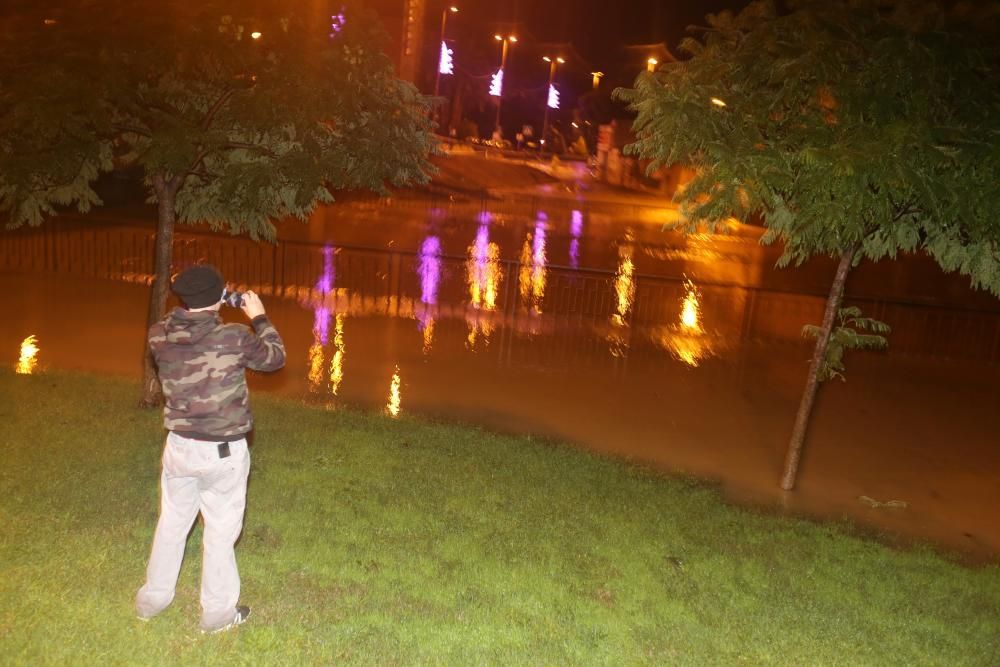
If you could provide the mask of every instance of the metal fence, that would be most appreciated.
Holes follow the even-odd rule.
[[[468,257],[435,255],[435,296],[429,303],[421,279],[422,262],[428,261],[417,253],[289,241],[272,244],[234,236],[178,230],[174,245],[174,271],[204,260],[218,267],[229,281],[270,295],[307,301],[326,297],[321,277],[331,271],[332,287],[348,307],[389,313],[394,309],[430,309],[457,317],[470,309]],[[496,259],[495,263],[497,296],[488,316],[506,328],[537,327],[553,332],[585,329],[603,331],[617,319],[620,325],[640,330],[674,325],[678,320],[687,288],[680,280],[638,274],[629,277],[628,299],[621,296],[621,277],[612,272],[555,266],[531,267],[516,261]],[[0,233],[0,270],[14,272],[46,272],[149,284],[152,280],[155,234],[152,227],[129,224],[87,224],[57,221],[35,228],[26,228]],[[860,306],[865,314],[891,325],[891,353],[1000,365],[1000,313],[912,303],[896,300],[847,298],[847,303]],[[727,340],[798,341],[802,324],[821,321],[824,296],[726,285],[698,285],[700,316],[706,327]],[[525,299],[523,281],[526,270],[543,284]]]

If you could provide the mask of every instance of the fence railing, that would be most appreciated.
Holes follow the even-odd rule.
[[[230,282],[274,296],[311,301],[333,298],[355,310],[367,308],[389,313],[390,308],[455,315],[472,312],[511,328],[529,325],[551,331],[580,328],[601,331],[612,325],[651,330],[678,324],[688,288],[679,280],[641,274],[624,277],[611,271],[528,265],[515,260],[492,259],[486,274],[470,269],[471,257],[445,255],[421,256],[418,252],[335,246],[287,240],[274,244],[256,242],[246,238],[184,230],[175,233],[174,271],[204,261],[217,266]],[[55,221],[39,227],[0,232],[0,270],[14,272],[44,272],[150,284],[152,278],[155,235],[152,227],[129,224],[90,225]],[[890,353],[1000,364],[1000,313],[911,303],[897,299],[846,299],[892,327]],[[824,305],[823,296],[726,285],[697,285],[700,326],[727,340],[799,341],[802,324],[820,322]],[[491,303],[472,303],[476,274],[488,275],[495,293]]]

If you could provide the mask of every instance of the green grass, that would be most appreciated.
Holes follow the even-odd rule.
[[[254,607],[254,617],[238,630],[207,638],[197,631],[201,528],[194,528],[174,605],[147,625],[135,620],[131,601],[142,580],[156,516],[161,432],[159,414],[134,408],[139,388],[129,381],[74,374],[19,376],[0,370],[0,662],[7,664],[392,664],[996,665],[1000,651],[1000,567],[968,569],[925,550],[902,552],[845,533],[840,527],[769,516],[725,504],[712,489],[562,447],[460,426],[305,406],[258,395],[254,398],[257,425],[245,531],[237,552],[243,580],[243,600]]]

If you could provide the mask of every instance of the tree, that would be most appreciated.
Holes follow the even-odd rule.
[[[106,0],[66,0],[42,10],[31,5],[0,24],[0,207],[10,226],[37,225],[66,205],[84,212],[102,203],[92,186],[99,174],[125,165],[141,168],[151,201],[158,205],[155,274],[148,314],[149,325],[164,316],[175,223],[209,223],[213,228],[273,240],[275,219],[293,215],[305,221],[317,203],[332,203],[331,189],[365,188],[384,193],[387,186],[425,181],[432,141],[427,102],[412,86],[394,78],[390,61],[378,50],[382,38],[373,16],[358,8],[346,7],[344,21],[331,28],[330,11],[299,9],[294,2],[225,0],[164,0],[152,6]],[[143,384],[143,404],[159,403],[159,384],[148,354]]]
[[[766,228],[761,242],[781,241],[785,249],[778,265],[799,264],[816,255],[832,255],[840,260],[830,290],[786,458],[781,488],[792,489],[811,411],[824,368],[830,367],[828,345],[837,317],[861,314],[840,312],[848,272],[864,258],[875,261],[904,252],[928,252],[946,272],[957,270],[971,278],[972,285],[1000,295],[1000,191],[997,187],[1000,134],[1000,85],[995,47],[973,31],[970,16],[939,10],[935,2],[854,0],[839,2],[809,0],[795,3],[789,13],[779,14],[773,1],[756,1],[738,14],[711,15],[700,39],[688,38],[681,45],[690,58],[640,76],[634,89],[616,91],[637,112],[636,141],[627,151],[655,160],[650,169],[679,161],[694,166],[697,176],[679,196],[691,231],[703,225],[715,231],[726,217],[759,216]]]

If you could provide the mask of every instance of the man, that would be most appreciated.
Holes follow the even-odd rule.
[[[171,288],[186,307],[174,309],[164,320],[150,327],[148,338],[166,401],[163,420],[168,433],[162,460],[160,516],[154,537],[145,583],[136,596],[137,615],[142,621],[151,619],[172,603],[188,534],[200,510],[204,520],[203,561],[200,596],[202,609],[201,630],[207,633],[220,632],[247,621],[250,607],[238,606],[240,583],[233,547],[242,529],[250,461],[246,437],[253,427],[244,370],[276,371],[285,364],[285,347],[278,333],[268,319],[259,297],[253,291],[244,293],[240,306],[251,322],[253,330],[242,324],[223,324],[219,311],[226,293],[223,278],[212,266],[200,265],[186,269],[176,277]]]

